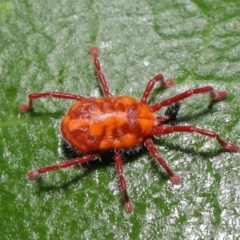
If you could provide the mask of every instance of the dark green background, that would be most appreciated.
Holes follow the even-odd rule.
[[[212,85],[215,89],[228,91],[229,96],[226,100],[215,104],[211,111],[207,109],[210,98],[206,95],[196,96],[183,102],[179,118],[181,124],[191,124],[218,132],[224,139],[240,145],[239,101],[240,79],[240,2],[236,0],[229,1],[213,0],[174,1],[164,0],[106,1],[64,0],[40,1],[30,0],[12,1],[0,0],[0,92],[1,102],[0,137],[0,161],[0,239],[236,239],[240,238],[239,230],[240,218],[240,154],[224,152],[215,141],[195,134],[178,134],[162,137],[155,141],[160,152],[172,168],[182,179],[181,185],[172,184],[147,151],[143,151],[139,154],[125,157],[124,168],[130,195],[135,208],[131,214],[124,213],[122,195],[118,186],[118,180],[113,163],[105,159],[103,164],[97,163],[68,169],[47,174],[35,182],[27,181],[26,174],[29,170],[70,158],[72,154],[64,152],[59,126],[62,117],[73,101],[47,99],[35,101],[35,112],[31,114],[21,114],[18,110],[19,103],[27,102],[27,93],[55,90],[79,94],[86,96],[101,96],[101,91],[97,82],[89,51],[89,46],[96,45],[100,47],[102,66],[113,95],[130,95],[139,99],[148,79],[160,72],[175,79],[175,86],[164,91],[156,87],[150,102],[159,101],[190,88],[207,85]]]

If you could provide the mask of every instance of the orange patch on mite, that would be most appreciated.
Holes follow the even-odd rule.
[[[98,122],[96,123],[92,123],[89,127],[89,133],[92,135],[96,136],[100,136],[102,135],[104,131],[105,125],[103,122]]]

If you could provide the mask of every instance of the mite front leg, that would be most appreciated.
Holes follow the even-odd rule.
[[[99,56],[99,50],[96,46],[90,48],[90,52],[93,58],[93,62],[95,67],[95,71],[96,70],[100,85],[101,85],[104,95],[108,97],[112,97],[112,95],[109,90],[105,77],[102,71],[101,70],[101,66],[98,58]]]
[[[143,95],[140,102],[144,104],[146,104],[148,100],[148,98],[151,92],[154,87],[154,86],[157,82],[161,82],[161,86],[165,88],[172,86],[174,83],[175,82],[171,79],[164,80],[164,78],[162,74],[159,74],[157,75],[153,78],[150,80],[149,81],[143,93]]]
[[[227,92],[226,91],[218,92],[214,92],[212,87],[210,86],[206,86],[206,87],[191,89],[193,90],[188,90],[171,98],[165,100],[159,103],[153,104],[155,105],[150,106],[150,109],[154,112],[158,111],[159,110],[163,107],[168,106],[174,103],[178,102],[182,100],[190,97],[195,94],[197,94],[210,93],[210,97],[214,100],[218,101],[223,99],[226,98],[227,94]]]
[[[23,104],[19,106],[19,110],[22,112],[26,112],[31,110],[33,107],[33,100],[36,99],[50,97],[64,99],[74,100],[81,101],[85,100],[85,98],[83,96],[71,94],[59,92],[45,92],[41,93],[33,93],[29,94],[28,98],[29,100],[28,104]]]

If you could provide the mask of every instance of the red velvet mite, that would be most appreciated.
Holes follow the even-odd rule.
[[[140,101],[128,96],[121,96],[115,97],[110,92],[99,62],[99,52],[97,47],[92,47],[90,50],[100,85],[105,97],[97,98],[88,98],[78,95],[56,92],[33,93],[29,94],[29,103],[20,106],[20,111],[25,112],[33,109],[33,99],[49,97],[68,99],[73,99],[77,101],[70,109],[64,117],[61,124],[61,130],[64,138],[78,151],[85,154],[81,157],[65,161],[61,163],[40,168],[29,172],[28,179],[35,179],[41,174],[55,170],[90,161],[95,158],[100,158],[102,151],[111,151],[116,164],[116,170],[120,181],[120,185],[123,192],[126,212],[132,211],[133,207],[128,194],[122,166],[122,154],[123,150],[133,149],[138,147],[144,145],[152,155],[166,171],[169,177],[174,184],[180,183],[180,178],[173,173],[159,153],[152,140],[152,136],[156,136],[164,134],[170,134],[176,132],[196,133],[216,139],[222,147],[227,150],[235,152],[239,151],[239,147],[233,144],[222,140],[219,135],[215,132],[191,126],[180,126],[176,125],[172,126],[164,123],[168,116],[158,116],[154,113],[158,111],[163,107],[167,107],[191,96],[195,94],[209,93],[212,100],[218,101],[223,99],[227,96],[227,92],[214,92],[212,86],[207,86],[186,91],[175,96],[151,105],[147,104],[149,96],[156,83],[160,82],[161,86],[165,88],[172,86],[174,82],[170,79],[165,80],[161,74],[157,75],[149,81],[144,91]]]

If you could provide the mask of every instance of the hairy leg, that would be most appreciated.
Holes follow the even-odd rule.
[[[128,212],[132,211],[133,209],[132,203],[130,201],[129,196],[127,192],[127,188],[123,172],[122,161],[122,160],[121,156],[119,152],[116,152],[114,156],[114,158],[116,165],[116,169],[119,179],[121,188],[124,195],[125,206],[125,210]]]
[[[108,97],[111,97],[112,95],[109,90],[105,77],[101,69],[100,63],[98,58],[99,56],[99,49],[96,47],[94,46],[90,48],[90,52],[93,57],[93,62],[96,70],[100,85],[101,85],[104,95]]]
[[[55,98],[66,99],[70,99],[79,101],[83,101],[85,98],[83,96],[72,94],[65,93],[59,92],[44,92],[40,93],[33,93],[29,94],[28,98],[29,100],[28,104],[23,104],[19,106],[19,108],[21,112],[25,112],[31,110],[33,107],[33,100],[41,98],[51,97]]]
[[[211,98],[214,100],[218,101],[223,99],[226,98],[227,94],[228,93],[224,91],[220,92],[214,92],[212,87],[211,86],[207,86],[205,87],[197,88],[189,90],[170,98],[163,101],[150,106],[150,109],[154,112],[158,111],[159,110],[163,107],[168,106],[174,103],[178,102],[182,100],[190,97],[195,94],[211,93],[210,94]]]
[[[149,81],[143,93],[143,95],[140,102],[144,104],[146,104],[148,100],[148,98],[151,92],[154,87],[154,86],[157,82],[161,82],[161,86],[165,88],[172,86],[174,83],[175,82],[171,79],[164,80],[164,78],[162,74],[159,74],[157,75],[153,78],[150,80]]]
[[[153,156],[166,171],[167,172],[169,177],[174,184],[178,184],[180,182],[180,178],[175,174],[172,171],[168,166],[164,159],[161,157],[158,151],[154,145],[151,139],[152,138],[146,138],[144,142],[146,147],[147,147],[152,156]]]
[[[195,127],[196,126],[168,126],[164,125],[164,126],[155,127],[152,132],[153,135],[170,134],[176,132],[182,132],[193,133],[195,132],[208,137],[214,138],[218,141],[221,146],[227,150],[235,152],[239,151],[239,147],[238,146],[231,143],[225,141],[216,133],[212,131],[207,130]]]
[[[68,167],[79,164],[90,161],[91,160],[94,158],[100,157],[99,156],[99,154],[89,154],[82,157],[77,158],[68,160],[54,165],[47,166],[34,170],[31,171],[27,173],[28,178],[32,180],[35,179],[41,174],[52,171],[59,169],[67,168]]]

